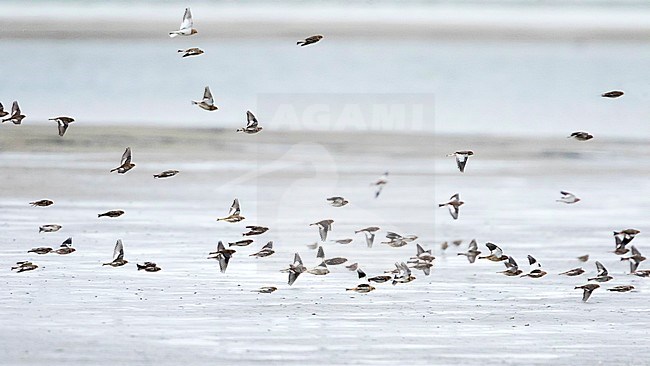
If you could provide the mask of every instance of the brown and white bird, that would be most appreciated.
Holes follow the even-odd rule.
[[[258,121],[254,115],[251,111],[247,111],[247,126],[243,128],[237,129],[236,132],[243,132],[247,134],[255,134],[259,132],[264,128],[259,126],[258,125]]]
[[[261,250],[255,253],[249,255],[249,256],[253,256],[259,258],[266,257],[271,255],[275,253],[273,249],[273,241],[269,241],[266,245],[263,246]]]
[[[11,270],[17,270],[17,273],[34,270],[38,268],[38,265],[31,263],[33,262],[27,261],[21,261],[16,263],[16,266],[12,267],[11,266]]]
[[[368,248],[372,248],[373,242],[374,244],[375,232],[381,229],[378,227],[368,227],[363,229],[355,231],[355,234],[363,232],[365,236],[366,242]]]
[[[607,289],[608,291],[617,292],[627,292],[631,291],[635,289],[635,287],[631,285],[621,285],[617,286]]]
[[[293,263],[290,264],[288,269],[282,271],[289,273],[288,282],[289,286],[293,285],[299,276],[303,273],[307,271],[307,269],[304,265],[302,260],[299,254],[295,252]]]
[[[375,198],[379,198],[378,197],[382,191],[384,186],[388,183],[388,177],[389,173],[387,170],[383,175],[379,177],[379,179],[369,185],[377,187],[376,188],[375,194]]]
[[[182,58],[196,56],[198,56],[204,53],[205,52],[201,49],[197,47],[191,47],[193,48],[184,49],[180,49],[176,52],[180,53],[184,53],[183,54]]]
[[[128,261],[124,259],[124,247],[121,239],[118,239],[116,243],[114,248],[113,259],[111,262],[105,263],[104,262],[103,266],[108,265],[113,267],[117,267],[122,266],[128,263]]]
[[[324,37],[321,35],[315,35],[313,36],[308,37],[303,41],[299,41],[298,40],[297,45],[300,45],[302,47],[312,44],[313,44],[321,40]]]
[[[627,229],[626,229],[619,231],[614,231],[614,236],[619,238],[620,240],[621,245],[626,245],[632,241],[640,232],[639,230],[631,228]]]
[[[353,291],[359,293],[368,293],[376,289],[372,286],[368,284],[360,284],[355,287],[351,288],[346,288],[346,291]]]
[[[169,36],[172,38],[179,36],[190,36],[197,33],[197,30],[193,28],[193,20],[191,12],[189,7],[185,9],[183,18],[179,30],[175,31],[169,32]]]
[[[494,244],[490,242],[489,242],[485,244],[486,246],[490,251],[490,255],[481,257],[478,258],[481,259],[487,259],[491,261],[497,262],[507,260],[509,257],[503,254],[503,252],[501,248]]]
[[[242,234],[242,236],[249,236],[260,235],[264,233],[270,229],[268,227],[258,226],[246,226],[246,229],[249,229],[249,231],[245,233]]]
[[[424,250],[422,246],[420,244],[416,244],[416,256],[409,258],[412,260],[430,262],[434,260],[435,260],[435,256],[432,255],[432,251],[431,249],[427,250]]]
[[[504,264],[506,268],[506,270],[497,273],[501,273],[508,276],[516,276],[521,275],[522,271],[518,268],[518,264],[516,262],[513,257],[509,256],[504,262]]]
[[[310,226],[317,226],[319,230],[319,234],[322,242],[326,242],[329,231],[331,231],[334,220],[328,219],[325,220],[322,220],[318,222],[310,224]]]
[[[208,257],[208,259],[216,259],[219,261],[220,269],[220,273],[225,273],[230,260],[232,256],[236,251],[232,249],[226,249],[222,241],[218,241],[217,251],[209,253],[212,257]]]
[[[68,128],[69,124],[74,122],[75,121],[72,117],[61,116],[59,117],[50,118],[49,120],[57,122],[58,126],[58,132],[59,136],[63,137]]]
[[[23,122],[22,121],[26,116],[22,114],[19,106],[17,101],[14,101],[12,105],[12,111],[11,115],[7,118],[6,119],[2,119],[2,123],[9,121],[15,124],[15,125],[19,125]]]
[[[253,292],[269,294],[277,290],[277,287],[272,286],[268,286],[266,287],[262,287],[256,290],[251,291]]]
[[[521,276],[522,277],[540,278],[546,275],[547,273],[548,272],[541,270],[541,265],[533,256],[529,255],[527,257],[529,261],[529,265],[531,266],[531,271],[528,273]]]
[[[573,194],[569,192],[565,191],[561,191],[559,192],[563,195],[560,199],[556,200],[556,202],[560,202],[568,204],[578,203],[581,199],[577,197]]]
[[[469,244],[467,252],[463,253],[457,253],[457,255],[461,255],[466,256],[469,262],[470,263],[474,263],[478,255],[482,253],[478,249],[478,245],[475,239],[473,239]]]
[[[325,257],[324,250],[322,246],[319,246],[318,249],[317,255],[316,257],[329,266],[338,265],[342,264],[347,262],[349,260],[347,258],[339,257],[335,257],[327,259]]]
[[[464,202],[460,200],[460,198],[459,193],[457,193],[452,196],[451,196],[449,201],[445,203],[440,203],[438,207],[442,207],[447,206],[450,214],[454,220],[458,219],[459,213],[459,207],[463,205],[465,203]]]
[[[395,264],[397,272],[393,278],[392,284],[395,285],[398,283],[407,283],[415,280],[415,277],[413,276],[411,271],[407,264],[403,262],[399,263],[396,262]]]
[[[34,253],[40,255],[42,255],[50,253],[53,249],[54,248],[46,247],[36,247],[38,248],[33,248],[28,251],[28,253]]]
[[[53,204],[54,204],[54,202],[50,200],[44,199],[43,200],[35,201],[29,203],[31,206],[36,207],[47,207]]]
[[[124,174],[132,169],[135,165],[135,164],[131,162],[132,158],[132,153],[130,147],[127,147],[121,158],[121,162],[119,166],[109,171],[112,172],[116,171],[120,174]]]
[[[124,214],[125,212],[122,210],[112,210],[104,213],[98,214],[98,218],[102,217],[106,217],[115,218],[120,216]]]
[[[646,259],[634,245],[632,245],[630,249],[631,249],[632,255],[629,257],[624,257],[619,260],[624,261],[629,261],[630,267],[630,273],[635,273],[640,263],[646,260]]]
[[[593,135],[583,131],[576,131],[578,132],[574,132],[569,136],[566,138],[573,138],[579,141],[585,141],[589,140],[593,138]]]
[[[616,91],[611,91],[601,94],[601,97],[614,99],[620,97],[624,95],[624,92],[622,91],[618,91],[614,90]]]
[[[156,263],[147,261],[142,264],[135,263],[138,271],[143,270],[147,272],[157,272],[161,270],[161,269]]]
[[[237,198],[235,198],[230,208],[228,216],[222,218],[218,218],[217,221],[225,221],[231,223],[235,223],[241,221],[245,219],[245,217],[241,216],[240,213],[240,206],[239,202]]]
[[[330,204],[331,206],[336,207],[342,207],[348,204],[350,202],[349,201],[342,197],[336,196],[332,197],[330,197],[326,199]]]
[[[158,174],[153,175],[154,178],[156,179],[172,177],[178,174],[180,172],[177,170],[166,170]]]
[[[607,269],[598,261],[596,261],[595,264],[597,268],[598,272],[597,276],[592,278],[589,278],[588,281],[605,282],[609,281],[610,280],[614,278],[610,276],[609,277]]]
[[[314,275],[326,275],[330,273],[329,269],[327,267],[326,263],[323,261],[317,266],[313,268],[307,270],[306,272]]]
[[[446,155],[449,157],[454,156],[456,159],[457,166],[461,173],[463,173],[465,169],[465,167],[470,156],[474,155],[474,152],[471,150],[462,150]]]
[[[583,255],[576,258],[581,262],[586,262],[588,261],[590,256],[588,255],[590,254],[585,254],[587,255]]]
[[[213,111],[218,109],[218,107],[214,105],[214,100],[211,92],[209,86],[204,87],[204,92],[203,99],[200,101],[192,101],[192,104],[197,105],[201,108],[208,111]]]
[[[249,239],[247,240],[242,240],[234,242],[229,242],[228,245],[229,247],[234,246],[240,246],[242,247],[250,245],[252,242],[253,244],[253,240]]]
[[[583,294],[582,301],[585,302],[589,299],[594,290],[598,289],[601,286],[597,284],[587,284],[580,286],[576,286],[575,289],[583,289]]]
[[[577,276],[582,274],[585,272],[584,269],[580,268],[576,268],[560,273],[559,275],[573,276]]]
[[[50,253],[52,253],[62,255],[66,255],[75,252],[76,250],[72,245],[72,237],[68,237],[57,249],[51,251]]]

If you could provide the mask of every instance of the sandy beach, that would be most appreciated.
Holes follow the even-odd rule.
[[[613,230],[633,227],[642,231],[633,244],[646,253],[646,214],[650,208],[648,171],[642,163],[650,154],[646,140],[596,139],[583,143],[561,137],[536,139],[449,135],[325,132],[313,133],[270,131],[251,136],[235,134],[233,130],[72,126],[62,139],[52,126],[0,126],[0,227],[3,231],[0,270],[2,313],[0,364],[120,364],[131,362],[147,365],[204,364],[395,364],[632,364],[649,356],[647,343],[649,280],[629,275],[629,267],[614,254]],[[379,240],[389,231],[419,235],[418,242],[437,256],[430,277],[417,270],[415,282],[401,285],[379,284],[372,294],[356,294],[344,291],[360,282],[342,266],[333,266],[328,276],[303,275],[289,288],[282,270],[298,251],[308,267],[317,265],[316,253],[305,246],[318,240],[317,230],[308,224],[327,218],[336,220],[328,239],[353,238],[352,244],[323,243],[327,257],[340,256],[359,263],[368,274],[377,275],[415,254],[415,242],[398,249],[377,243],[370,250],[356,230],[371,225],[380,226]],[[540,279],[508,277],[495,273],[504,269],[502,264],[482,261],[471,264],[458,255],[474,237],[486,253],[485,241],[497,243],[527,271],[526,254],[533,254],[550,274]],[[271,227],[248,247],[238,248],[225,274],[207,256],[219,242],[239,240],[245,224]],[[581,291],[572,289],[596,274],[594,260],[602,261],[614,278],[597,290],[588,303],[581,303]],[[67,256],[26,254],[31,247],[57,245],[71,235],[77,251]],[[457,222],[436,205],[458,191],[465,202]],[[136,167],[124,176],[110,174],[126,146],[131,146]],[[470,146],[475,152],[462,177],[447,153]],[[246,221],[234,224],[214,221],[226,213],[234,197],[239,198]],[[124,239],[127,266],[115,268],[100,265],[111,260],[116,239]],[[369,183],[385,171],[390,171],[390,182],[376,201]],[[584,200],[573,206],[556,203],[560,190],[571,190]],[[29,259],[41,267],[18,275],[9,269],[16,261]],[[272,239],[277,253],[265,259],[248,256]],[[155,261],[163,270],[156,273],[137,272],[135,262]],[[335,195],[345,196],[352,203],[339,209],[327,205],[324,198]],[[180,175],[166,180],[154,180],[152,175],[167,169],[178,169]],[[127,214],[115,219],[97,218],[97,213],[122,208]],[[563,277],[556,274],[581,265],[587,272],[579,277]],[[38,225],[56,223],[64,227],[57,233],[38,233]],[[637,290],[627,293],[607,292],[606,287],[633,284]],[[56,203],[49,208],[30,207],[28,202],[48,198]],[[263,286],[278,286],[276,293],[259,295],[251,291]],[[462,239],[462,244],[442,251],[441,242]],[[583,265],[574,258],[589,253],[592,259]]]

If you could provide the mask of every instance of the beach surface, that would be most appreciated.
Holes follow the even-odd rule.
[[[46,127],[0,125],[0,228],[2,232],[0,258],[1,303],[0,364],[141,364],[145,365],[210,364],[468,364],[634,364],[650,356],[648,341],[650,280],[629,275],[629,266],[613,253],[612,231],[632,227],[642,231],[632,244],[647,253],[647,213],[650,209],[650,172],[643,163],[650,155],[648,140],[595,139],[584,143],[560,137],[536,138],[418,134],[265,131],[256,135],[235,134],[233,130],[72,125],[64,138],[57,137],[54,123]],[[309,268],[318,264],[315,251],[306,246],[319,240],[317,230],[308,224],[328,218],[335,220],[328,240],[353,238],[352,244],[322,243],[327,257],[348,257],[372,277],[415,255],[415,243],[396,249],[381,243],[387,231],[420,236],[417,242],[437,256],[430,277],[414,270],[416,280],[408,284],[378,284],[376,291],[361,295],[344,290],[359,283],[354,273],[335,265],[328,276],[301,275],[291,288],[283,272],[298,251]],[[474,237],[486,254],[485,242],[495,242],[527,272],[526,254],[533,254],[549,274],[541,279],[508,277],[495,273],[504,269],[502,264],[478,260],[473,265],[459,255]],[[219,242],[241,240],[245,224],[271,227],[248,247],[238,248],[225,274],[219,272],[218,262],[206,258]],[[572,289],[596,274],[594,260],[602,261],[614,279],[595,291],[588,303],[581,302],[582,291]],[[67,256],[27,254],[31,247],[58,245],[71,236],[77,251]],[[466,202],[456,222],[438,204],[456,192]],[[446,154],[466,147],[476,151],[462,175]],[[136,168],[124,175],[110,174],[127,146],[131,147]],[[244,221],[233,224],[214,221],[226,214],[235,196],[240,199]],[[117,268],[101,265],[111,260],[116,239],[123,239],[128,265]],[[363,236],[353,231],[372,225],[382,227],[372,248],[367,248]],[[277,253],[261,260],[248,256],[272,239]],[[555,202],[561,189],[576,193],[583,200],[571,206]],[[389,170],[389,182],[377,200],[370,182]],[[17,274],[9,268],[23,259],[40,265],[36,270]],[[134,263],[156,262],[163,270],[154,274],[137,271]],[[351,202],[343,208],[330,207],[324,199],[331,196],[344,196]],[[122,208],[127,214],[115,219],[96,218],[100,212]],[[581,265],[587,272],[579,277],[563,277],[556,274]],[[173,168],[181,173],[167,180],[155,180],[151,175]],[[37,233],[40,224],[62,224],[59,233]],[[609,293],[605,288],[630,284],[637,288],[629,293]],[[48,198],[56,203],[48,208],[30,207],[28,202]],[[279,287],[273,294],[253,293],[261,286]],[[464,241],[443,251],[442,241]],[[576,257],[590,253],[589,263],[579,263]]]

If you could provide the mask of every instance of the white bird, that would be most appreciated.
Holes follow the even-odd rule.
[[[581,199],[576,197],[575,195],[569,192],[565,191],[561,191],[562,196],[561,199],[555,200],[558,202],[562,202],[568,204],[572,204],[580,201]]]
[[[208,111],[213,111],[218,109],[218,107],[214,105],[214,102],[212,94],[210,90],[209,86],[206,86],[204,90],[203,100],[199,101],[192,101],[192,104],[197,105],[201,108]]]
[[[193,21],[191,12],[189,6],[185,11],[182,22],[178,31],[169,32],[169,36],[172,38],[179,36],[190,36],[197,33],[197,30],[193,28]]]
[[[370,184],[373,186],[376,186],[377,189],[375,193],[375,198],[378,198],[383,188],[388,182],[388,178],[389,172],[385,172],[378,180]]]
[[[453,153],[447,155],[448,157],[455,156],[458,168],[462,174],[464,171],[466,163],[467,165],[468,158],[474,154],[474,152],[470,150],[465,150],[461,151],[457,151]]]

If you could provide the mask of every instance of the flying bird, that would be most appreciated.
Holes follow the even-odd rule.
[[[622,91],[611,91],[601,94],[601,97],[614,99],[620,97],[624,95],[624,92]]]
[[[249,256],[253,256],[259,258],[266,257],[271,255],[275,253],[273,249],[273,241],[269,241],[266,245],[263,246],[261,250],[255,253],[249,255]]]
[[[124,214],[125,212],[122,210],[111,210],[113,211],[108,211],[104,213],[98,214],[98,218],[102,217],[106,217],[115,218],[120,216]]]
[[[632,241],[636,235],[640,233],[640,231],[639,230],[630,228],[631,229],[627,229],[619,231],[614,231],[614,235],[615,237],[619,237],[620,240],[622,245],[626,245]]]
[[[178,174],[180,172],[177,170],[166,170],[158,174],[153,175],[154,178],[156,179],[172,177]]]
[[[40,255],[42,255],[50,253],[53,249],[54,248],[46,247],[36,247],[38,248],[33,248],[28,251],[28,253],[34,253]]]
[[[624,261],[629,261],[630,267],[630,273],[635,273],[640,263],[646,260],[646,259],[634,245],[632,245],[631,248],[632,255],[629,257],[624,257],[619,260]]]
[[[74,252],[77,250],[72,246],[73,240],[72,242],[72,237],[68,237],[56,250],[53,250],[49,253],[52,253],[62,255],[66,255]]]
[[[208,254],[214,256],[207,259],[216,259],[219,261],[220,269],[221,273],[225,273],[229,262],[232,256],[236,251],[232,249],[226,249],[222,241],[218,241],[217,251]]]
[[[627,292],[633,290],[635,287],[631,285],[620,285],[618,286],[617,286],[607,289],[608,291],[617,292]]]
[[[578,132],[574,132],[569,136],[566,138],[573,138],[579,141],[585,141],[589,140],[593,138],[593,135],[583,131],[576,131]]]
[[[609,281],[610,280],[614,278],[610,276],[609,277],[607,269],[598,261],[596,261],[595,264],[597,268],[598,272],[597,276],[592,278],[589,278],[588,281],[605,282]]]
[[[378,227],[368,227],[363,229],[355,231],[355,234],[363,232],[365,236],[366,242],[368,248],[372,248],[373,242],[374,244],[375,232],[377,231],[381,228]]]
[[[346,288],[346,291],[353,291],[359,293],[368,293],[376,289],[372,286],[368,284],[360,284],[353,288]]]
[[[447,155],[448,157],[455,156],[457,165],[461,173],[463,173],[465,169],[465,167],[470,156],[471,156],[475,153],[471,150],[463,150],[461,151],[457,151],[453,153]]]
[[[561,191],[562,196],[560,199],[556,200],[556,202],[560,202],[568,204],[578,203],[581,199],[577,197],[573,194],[569,192],[565,191]]]
[[[435,260],[435,258],[432,254],[432,253],[431,249],[425,251],[421,245],[420,244],[416,244],[416,248],[417,252],[416,251],[416,256],[410,258],[412,259],[419,260],[427,262],[431,262],[431,261]]]
[[[576,268],[560,273],[559,275],[573,276],[577,276],[582,274],[585,272],[584,269],[580,268]]]
[[[176,52],[180,53],[184,53],[183,54],[182,58],[196,56],[198,56],[204,53],[205,52],[201,49],[197,47],[191,47],[193,48],[184,49],[180,49]]]
[[[29,204],[34,207],[46,207],[51,205],[55,203],[54,202],[50,200],[44,199],[42,200],[31,202]]]
[[[313,44],[321,40],[324,37],[321,35],[315,35],[313,36],[308,37],[303,41],[299,41],[298,40],[297,45],[300,45],[302,47],[312,44]]]
[[[341,207],[346,205],[350,202],[349,201],[342,197],[334,196],[336,197],[331,197],[326,199],[330,204],[331,206],[336,207]]]
[[[305,267],[301,258],[298,253],[295,253],[293,263],[288,266],[290,267],[282,272],[289,272],[288,283],[289,286],[293,285],[299,276],[301,274],[307,271],[306,267]]]
[[[488,259],[488,260],[497,262],[507,260],[509,257],[503,254],[503,252],[501,248],[494,244],[490,242],[489,242],[485,244],[486,246],[490,251],[490,255],[481,257],[478,258],[481,259]]]
[[[589,299],[594,290],[598,289],[601,286],[597,284],[585,284],[587,285],[577,286],[576,285],[575,289],[583,289],[583,294],[582,301],[585,302]]]
[[[506,270],[497,273],[501,273],[508,276],[517,276],[521,274],[522,270],[519,269],[517,264],[513,257],[509,256],[508,256],[504,263]]]
[[[9,113],[4,110],[4,107],[2,103],[0,103],[0,117],[4,117],[8,115]]]
[[[121,239],[118,239],[114,248],[113,256],[113,260],[111,262],[105,263],[104,262],[103,266],[108,265],[113,267],[117,267],[122,266],[128,263],[128,261],[124,259],[124,247]]]
[[[132,153],[130,147],[127,147],[121,158],[121,161],[120,166],[109,171],[112,172],[117,171],[119,175],[120,174],[124,174],[132,169],[135,165],[135,164],[131,162],[132,158]]]
[[[547,272],[541,269],[541,265],[533,256],[529,255],[527,257],[529,261],[529,264],[533,269],[527,274],[522,275],[521,277],[541,278],[547,274]]]
[[[412,274],[410,269],[407,265],[407,264],[403,262],[399,263],[396,262],[395,264],[397,271],[397,272],[393,278],[392,284],[395,285],[398,283],[407,283],[412,281],[416,279],[415,278]]]
[[[241,246],[241,247],[250,245],[254,241],[251,239],[247,239],[249,240],[242,240],[234,242],[229,242],[228,245],[229,247],[234,246]]]
[[[19,106],[17,101],[14,101],[12,105],[12,112],[9,118],[3,119],[2,118],[2,123],[9,121],[15,124],[15,125],[19,125],[23,122],[22,121],[26,116],[22,114]]]
[[[259,132],[263,129],[262,127],[258,126],[258,121],[254,115],[251,111],[247,111],[247,126],[244,128],[237,129],[236,132],[243,132],[247,134],[255,134]]]
[[[579,257],[576,258],[581,262],[587,262],[589,259],[589,254],[585,254],[587,255],[583,255]]]
[[[458,220],[459,211],[459,207],[463,205],[465,203],[464,202],[460,200],[460,197],[458,193],[457,193],[452,196],[451,196],[449,201],[445,203],[440,203],[438,207],[442,207],[447,206],[450,214],[454,220]]]
[[[240,213],[240,206],[239,202],[237,198],[235,198],[230,208],[228,216],[222,218],[218,218],[217,221],[225,221],[231,223],[235,223],[241,221],[245,219],[245,217],[241,216]]]
[[[136,263],[137,269],[138,271],[143,270],[147,272],[157,272],[161,270],[161,268],[157,266],[157,264],[153,262],[148,262],[148,261],[141,264]]]
[[[17,265],[11,268],[11,270],[17,270],[17,273],[34,270],[34,269],[38,268],[38,265],[31,263],[33,262],[27,261],[21,261],[16,263]]]
[[[63,137],[70,123],[74,122],[75,120],[74,119],[70,117],[61,116],[59,117],[50,118],[49,120],[57,122],[58,126],[58,132],[59,136]]]
[[[179,36],[190,36],[197,33],[197,30],[193,28],[193,21],[191,12],[189,6],[185,11],[179,30],[175,31],[169,32],[169,36],[172,38]]]
[[[475,239],[474,239],[469,243],[468,250],[468,251],[464,253],[459,253],[456,255],[461,255],[466,256],[469,262],[470,263],[474,263],[478,255],[482,253],[478,249],[478,245]]]
[[[192,101],[192,105],[197,105],[201,108],[208,111],[213,111],[218,109],[218,107],[214,105],[214,102],[212,94],[210,90],[209,86],[206,86],[204,90],[203,100],[199,101]]]
[[[242,234],[242,236],[247,236],[260,235],[264,233],[270,229],[268,227],[258,226],[246,226],[246,228],[250,230],[249,231],[245,233]]]
[[[252,292],[263,293],[268,294],[273,292],[277,290],[277,287],[271,286],[267,286],[269,287],[262,287],[257,290],[253,290]]]
[[[334,220],[328,219],[324,220],[322,220],[318,222],[310,224],[310,226],[317,226],[319,230],[319,234],[322,242],[325,242],[327,239],[328,232],[331,231]]]
[[[375,198],[378,198],[383,189],[383,188],[388,182],[388,178],[389,172],[385,172],[383,175],[378,178],[378,180],[370,184],[371,186],[375,186],[376,188],[375,194]]]

